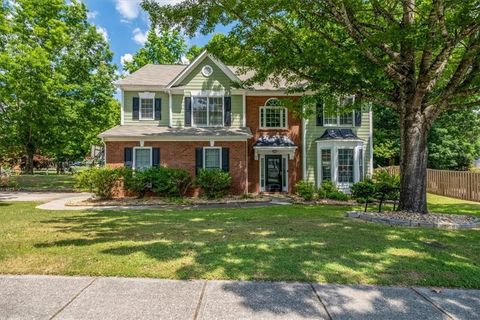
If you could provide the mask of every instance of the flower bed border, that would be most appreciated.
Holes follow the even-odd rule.
[[[462,223],[446,223],[424,222],[420,222],[409,219],[407,220],[402,220],[390,218],[386,216],[384,217],[376,217],[363,212],[354,211],[350,211],[346,213],[347,217],[366,221],[379,223],[392,226],[417,227],[431,228],[446,229],[471,229],[480,228],[480,219],[478,219],[474,222]]]

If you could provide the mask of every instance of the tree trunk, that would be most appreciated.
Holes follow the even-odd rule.
[[[35,152],[35,147],[31,144],[27,144],[26,149],[27,156],[26,161],[25,172],[28,174],[33,174],[34,172],[34,165],[33,160]]]
[[[427,146],[428,126],[422,114],[419,112],[403,117],[402,114],[400,124],[401,128],[401,148],[400,171],[401,186],[400,187],[400,197],[398,206],[398,210],[421,213],[425,214],[429,212],[427,211],[426,192],[427,164],[428,151]]]

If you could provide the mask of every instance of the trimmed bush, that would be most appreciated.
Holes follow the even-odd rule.
[[[374,201],[375,200],[376,192],[376,186],[375,184],[372,180],[368,179],[367,180],[359,182],[356,183],[352,185],[351,189],[353,198],[354,198],[358,201],[356,202],[365,203],[365,207],[364,212],[366,212],[368,208],[368,204]]]
[[[122,177],[122,169],[115,169],[100,167],[102,168],[91,168],[87,169],[75,174],[76,184],[77,188],[91,192],[97,197],[101,199],[111,199],[113,195],[113,189],[118,180]]]
[[[373,179],[376,186],[376,198],[379,202],[379,212],[381,212],[384,201],[389,200],[394,201],[394,211],[395,209],[395,205],[400,195],[400,177],[395,174],[391,174],[385,170],[379,170],[373,175]]]
[[[296,191],[297,195],[298,195],[306,201],[310,201],[314,199],[315,198],[315,194],[316,192],[314,184],[310,182],[304,180],[300,180],[295,186]]]
[[[225,195],[228,191],[231,185],[232,179],[229,173],[218,169],[209,170],[203,169],[199,170],[198,174],[195,180],[195,185],[201,188],[205,196],[210,199],[215,199],[220,198]]]
[[[130,191],[137,193],[141,199],[148,192],[152,192],[165,197],[175,197],[184,196],[191,184],[191,177],[188,171],[180,168],[157,167],[153,167],[145,170],[137,171],[127,168],[123,169],[123,175],[125,182],[125,188]]]
[[[321,186],[318,190],[317,193],[319,198],[324,199],[328,199],[342,201],[346,201],[350,198],[349,197],[348,195],[338,190],[336,186],[330,181],[324,181]]]

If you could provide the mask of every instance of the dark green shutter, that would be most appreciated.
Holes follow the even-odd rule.
[[[200,171],[203,167],[203,148],[201,147],[199,147],[195,149],[195,174],[198,175],[199,169]]]
[[[323,120],[324,122],[323,115],[323,103],[321,102],[317,102],[316,109],[316,126],[323,126]]]
[[[224,97],[224,122],[225,126],[231,126],[231,97]]]
[[[192,101],[191,97],[185,97],[184,100],[184,108],[185,106],[184,119],[185,125],[186,127],[190,127],[192,124],[191,125],[192,107]]]
[[[127,148],[124,148],[124,163],[125,167],[127,167],[132,168],[133,164],[133,148],[129,147],[125,147]]]
[[[137,97],[133,97],[132,106],[132,119],[135,120],[139,120],[139,98]]]
[[[161,166],[160,165],[160,148],[152,148],[152,166],[157,167]]]
[[[226,172],[229,172],[229,148],[222,148],[222,170]]]
[[[156,98],[155,101],[155,111],[154,109],[155,118],[153,119],[157,120],[161,120],[161,107],[162,103],[161,98]]]
[[[355,110],[355,126],[359,127],[360,125],[361,127],[362,121],[362,111],[360,106],[359,108]]]

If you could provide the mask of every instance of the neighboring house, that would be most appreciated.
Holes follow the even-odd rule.
[[[366,173],[371,172],[371,115],[367,109],[361,113],[361,124],[353,113],[351,122],[344,117],[336,124],[322,116],[322,125],[316,126],[320,117],[309,120],[298,119],[280,103],[282,99],[299,99],[302,94],[288,94],[284,85],[276,86],[269,82],[247,88],[235,85],[249,76],[237,74],[235,67],[227,66],[205,51],[189,65],[147,65],[116,83],[121,91],[121,124],[99,135],[105,144],[107,166],[128,166],[139,169],[157,165],[186,168],[194,175],[202,168],[218,168],[230,172],[232,179],[232,190],[235,194],[266,192],[292,192],[295,183],[304,178],[313,181],[318,185],[320,181],[328,178],[327,171],[318,175],[318,168],[326,169],[328,162],[326,153],[315,151],[330,149],[330,177],[344,188],[349,184],[360,180]],[[330,129],[339,129],[348,136],[331,138],[326,136],[338,133]],[[318,156],[323,157],[324,161],[317,161]]]

